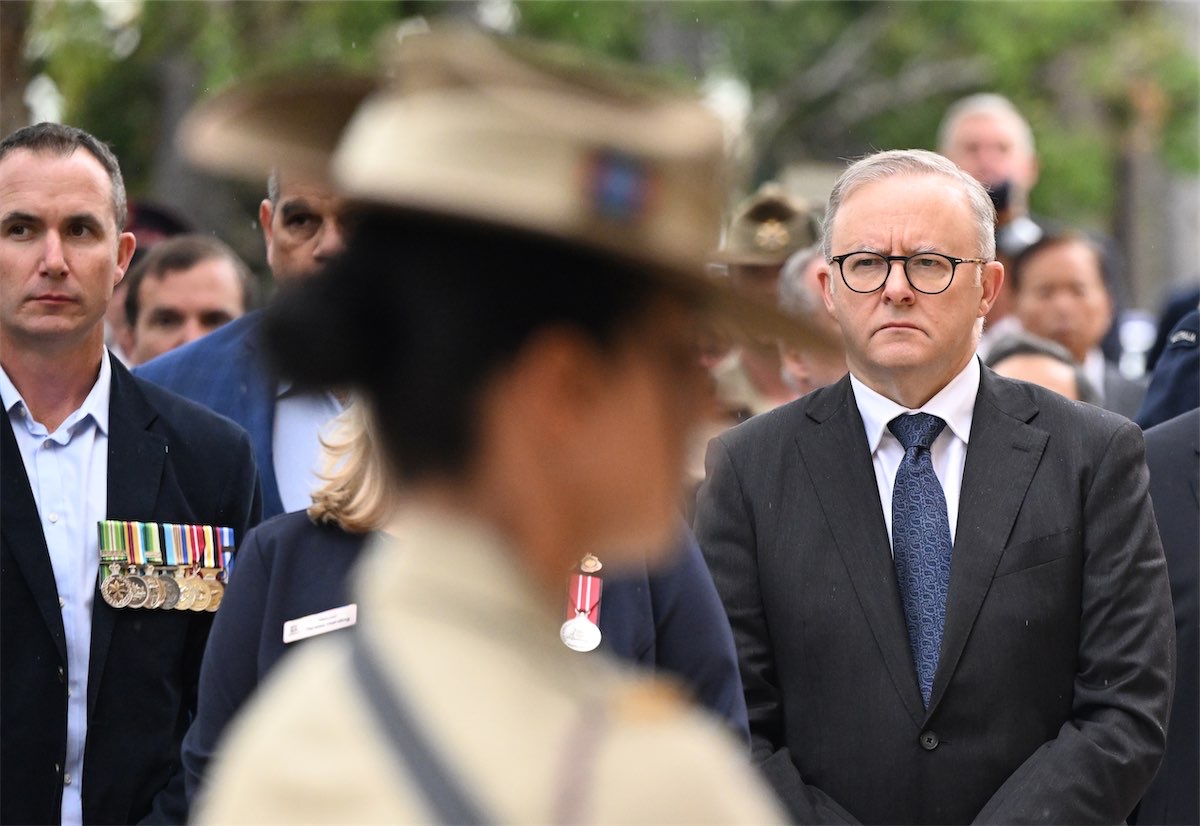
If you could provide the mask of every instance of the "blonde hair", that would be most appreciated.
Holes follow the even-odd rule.
[[[322,468],[318,475],[325,482],[313,493],[313,503],[306,511],[314,522],[334,523],[349,533],[365,533],[382,528],[396,500],[395,487],[374,444],[375,429],[370,412],[364,402],[355,400],[335,420],[327,435],[322,435],[320,440],[323,447]]]

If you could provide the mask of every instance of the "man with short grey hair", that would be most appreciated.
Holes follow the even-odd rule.
[[[709,445],[707,479],[699,492],[695,529],[734,628],[750,717],[753,757],[799,823],[1118,823],[1127,817],[1159,766],[1172,691],[1174,638],[1165,565],[1149,497],[1141,432],[1119,416],[992,373],[974,355],[981,325],[1004,279],[1003,267],[993,260],[993,208],[981,184],[943,157],[919,149],[878,153],[852,164],[835,185],[827,212],[821,280],[824,302],[843,330],[849,377],[724,433]]]
[[[778,290],[780,310],[811,326],[824,330],[831,341],[840,341],[841,333],[836,322],[825,308],[817,274],[823,261],[820,244],[815,244],[793,253],[782,267]],[[833,383],[846,374],[845,355],[840,349],[822,349],[792,345],[780,342],[781,370],[784,380],[799,397],[816,389]]]

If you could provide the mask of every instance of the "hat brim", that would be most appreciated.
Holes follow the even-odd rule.
[[[358,75],[328,74],[297,84],[294,78],[248,85],[223,92],[191,109],[181,125],[179,143],[186,156],[197,166],[213,172],[259,181],[278,168],[338,184],[338,176],[331,171],[331,163],[348,125],[371,94],[384,88],[387,81]],[[456,209],[455,204],[415,196],[384,200],[347,190],[347,198],[390,209],[408,210],[458,221],[471,221],[579,243],[617,257],[637,262],[648,275],[697,304],[709,316],[729,322],[745,335],[771,336],[797,347],[834,351],[842,346],[826,333],[736,290],[732,285],[704,274],[702,264],[669,266],[658,260],[648,260],[597,240],[516,221],[507,221],[493,210],[484,216],[478,209]]]
[[[192,108],[180,126],[178,142],[185,155],[196,166],[212,172],[260,181],[275,169],[289,169],[309,177],[328,178],[329,161],[347,124],[364,99],[377,87],[378,81],[370,76],[328,73],[296,83],[276,79],[230,89]]]

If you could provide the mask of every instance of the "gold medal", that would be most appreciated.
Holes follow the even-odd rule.
[[[211,599],[211,594],[205,582],[202,578],[195,576],[187,578],[190,582],[195,594],[195,599],[189,607],[189,611],[200,612],[205,611]]]
[[[132,574],[125,577],[130,589],[131,595],[128,603],[128,607],[135,608],[140,608],[145,606],[149,593],[146,581],[142,576],[136,574]]]
[[[114,565],[114,572],[105,578],[99,587],[104,602],[114,608],[124,608],[128,605],[132,597],[132,592],[124,576],[117,572]]]
[[[179,589],[180,593],[175,609],[181,611],[190,610],[196,598],[196,588],[190,576],[177,575],[176,583]]]
[[[157,576],[150,570],[145,573],[141,577],[147,588],[147,596],[144,602],[143,607],[147,609],[157,609],[161,607],[163,603],[165,595],[161,583],[161,578]]]
[[[215,579],[206,579],[204,581],[209,593],[209,601],[205,609],[207,612],[216,612],[222,601],[224,588],[223,584]]]

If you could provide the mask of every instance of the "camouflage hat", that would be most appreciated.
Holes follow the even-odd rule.
[[[767,182],[762,185],[757,192],[740,203],[735,210],[722,247],[717,256],[718,261],[728,264],[763,265],[782,265],[790,255],[798,250],[816,244],[820,237],[819,218],[815,210],[802,200],[791,196],[777,182]]]
[[[195,162],[214,170],[259,176],[293,162],[309,173],[324,164],[335,187],[359,202],[506,227],[586,245],[643,265],[646,272],[696,296],[708,307],[758,331],[819,345],[802,325],[767,306],[738,295],[703,272],[718,237],[726,179],[723,129],[717,117],[691,95],[668,89],[643,72],[599,61],[563,47],[488,35],[477,30],[451,27],[382,40],[382,71],[364,87],[362,79],[325,79],[299,84],[294,76],[276,84],[234,89],[193,109],[181,130],[184,150]]]

